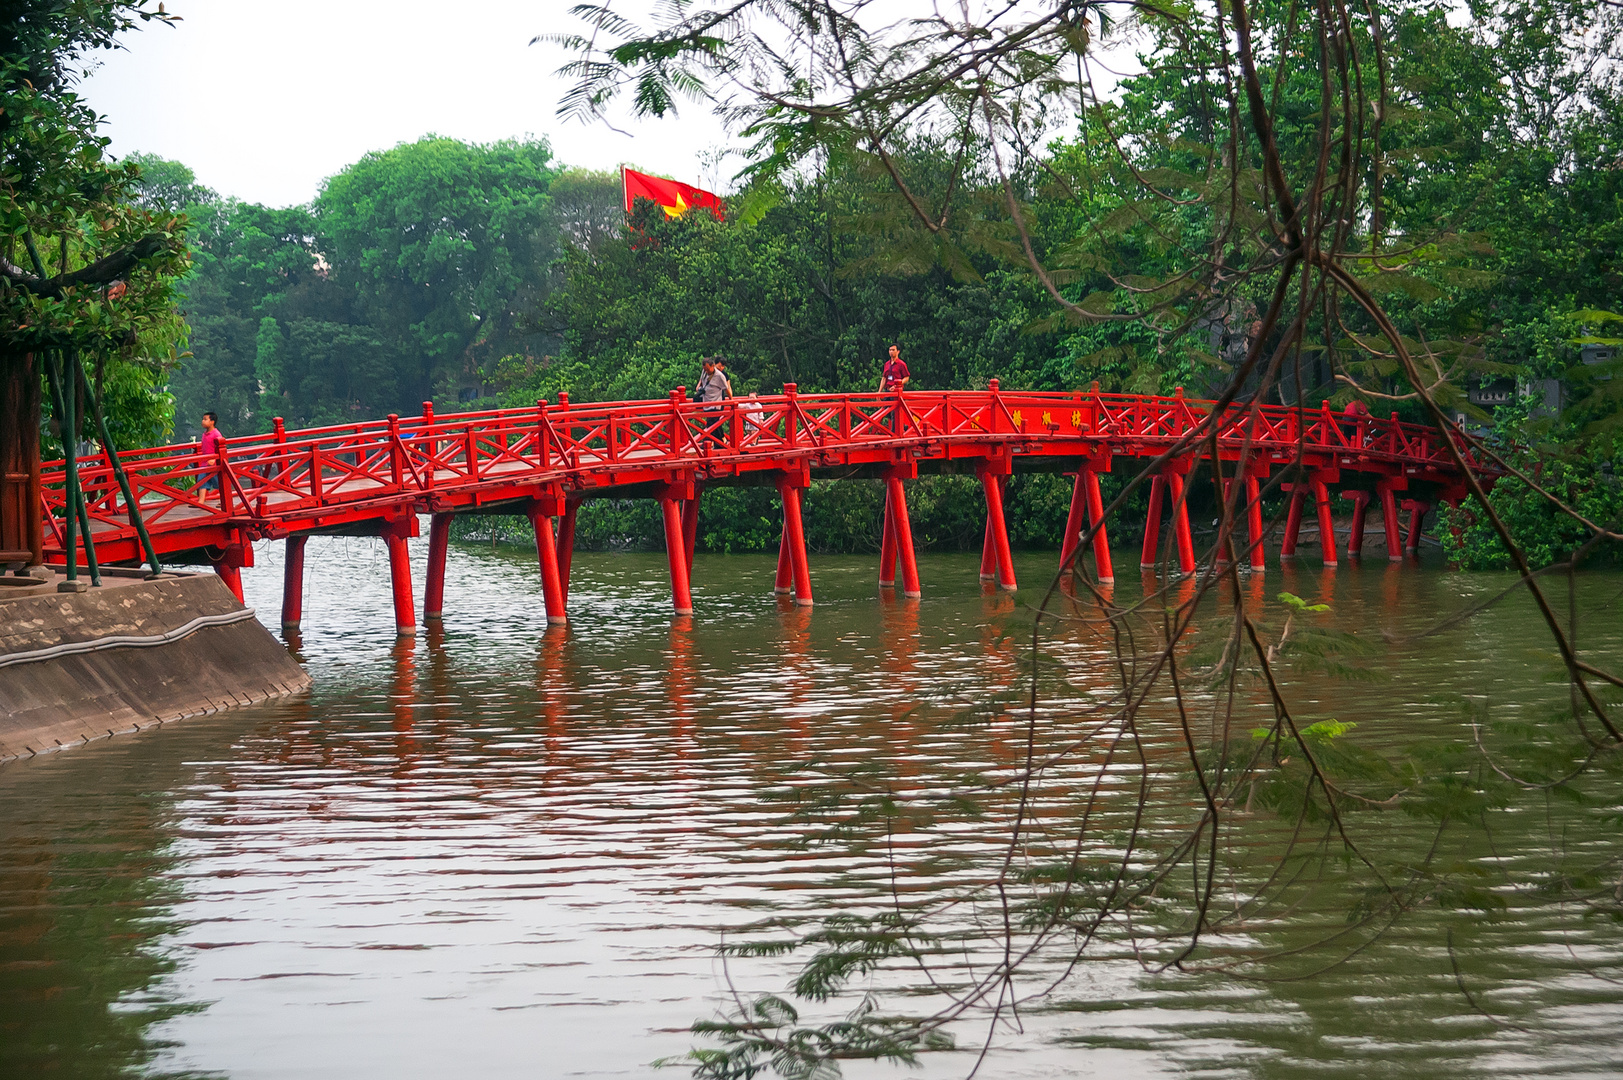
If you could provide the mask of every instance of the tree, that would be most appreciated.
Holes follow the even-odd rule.
[[[429,135],[419,141],[368,155],[326,182],[313,210],[335,281],[354,292],[358,311],[398,359],[400,393],[417,400],[462,387],[478,387],[487,369],[506,354],[528,352],[536,333],[529,314],[546,293],[547,269],[556,250],[550,219],[551,152],[545,141],[531,140],[474,145]]]

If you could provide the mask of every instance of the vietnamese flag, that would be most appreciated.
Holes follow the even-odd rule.
[[[659,205],[668,217],[676,217],[695,207],[708,209],[718,221],[724,219],[725,205],[723,200],[712,192],[676,181],[655,177],[626,168],[622,170],[626,213],[630,213],[637,198],[647,198]]]

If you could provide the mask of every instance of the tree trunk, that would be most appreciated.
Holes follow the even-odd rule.
[[[33,354],[0,352],[0,565],[39,565],[44,562],[40,496],[40,378]]]

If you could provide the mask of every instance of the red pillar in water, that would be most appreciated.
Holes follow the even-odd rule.
[[[983,532],[983,544],[979,578],[981,582],[995,581],[997,576],[997,556],[990,515],[988,515]]]
[[[893,472],[887,479],[892,526],[895,532],[897,555],[901,564],[904,597],[917,598],[922,596],[902,479]]]
[[[691,615],[693,610],[685,549],[679,500],[667,491],[661,494],[660,503],[663,518],[674,610],[677,615]]]
[[[1012,556],[1007,533],[1003,504],[1000,477],[984,467],[980,472],[987,508],[987,525],[994,548],[999,588],[1005,591],[1015,591],[1017,587],[1012,561]]]
[[[1370,494],[1364,491],[1343,491],[1342,498],[1353,502],[1354,508],[1347,548],[1348,557],[1361,557],[1362,546],[1365,530],[1367,509],[1370,502]]]
[[[440,621],[442,617],[444,599],[445,569],[451,525],[454,515],[447,513],[436,513],[431,516],[430,538],[423,609],[424,621]]]
[[[415,515],[408,515],[386,525],[383,535],[388,549],[397,631],[398,636],[413,636],[416,632],[416,624],[408,545],[407,541],[415,524]]]
[[[1074,481],[1060,555],[1060,567],[1062,571],[1072,567],[1072,561],[1079,543],[1087,507],[1087,494],[1084,479],[1087,470],[1079,470]],[[982,578],[987,577],[983,558]]]
[[[1172,471],[1167,478],[1172,504],[1176,544],[1181,574],[1192,574],[1197,569],[1191,530],[1189,522],[1184,475]]]
[[[1154,568],[1158,561],[1159,531],[1165,487],[1164,477],[1157,473],[1151,481],[1145,530],[1141,556],[1141,568]]]
[[[1328,488],[1323,480],[1316,477],[1311,481],[1317,510],[1323,566],[1334,567],[1338,565],[1338,558],[1333,518]]]
[[[1400,535],[1399,513],[1394,488],[1390,480],[1385,480],[1377,482],[1377,493],[1380,498],[1383,518],[1383,528],[1389,561],[1401,561],[1403,556]]]
[[[1079,480],[1084,482],[1089,521],[1095,528],[1093,540],[1093,551],[1098,579],[1101,584],[1112,584],[1114,580],[1113,566],[1111,557],[1098,472],[1093,469],[1086,469],[1079,475]]]
[[[801,490],[791,478],[779,481],[779,489],[784,515],[784,527],[783,546],[787,548],[791,563],[795,601],[798,605],[809,606],[813,604],[813,599],[809,574],[809,566],[804,539],[802,515]]]
[[[882,517],[879,582],[880,588],[893,588],[895,583],[897,556],[896,534],[889,492],[887,486]],[[983,553],[982,574],[984,580],[989,572],[987,568],[985,554],[985,543],[983,538]]]
[[[302,620],[302,603],[305,550],[308,536],[289,536],[286,542],[286,555],[284,567],[284,593],[282,611],[282,625],[284,630],[298,628]]]
[[[696,484],[693,498],[683,501],[682,510],[683,541],[687,562],[688,575],[691,580],[698,521],[699,499],[702,491]]]
[[[560,583],[566,604],[568,595],[577,515],[579,505],[578,501],[571,500],[566,502],[563,515],[560,521],[557,545]]]
[[[1425,516],[1431,509],[1430,504],[1419,500],[1404,500],[1403,507],[1411,512],[1409,531],[1404,547],[1405,554],[1417,554]]]
[[[1250,546],[1250,564],[1253,571],[1260,572],[1265,570],[1264,533],[1259,477],[1247,475],[1245,488],[1247,504],[1248,542]]]
[[[1283,485],[1289,489],[1290,496],[1281,551],[1281,558],[1295,556],[1299,536],[1302,513],[1302,505],[1305,498],[1303,484]]]
[[[545,504],[557,500],[531,500],[527,510],[536,541],[548,624],[562,624],[567,622],[566,603],[561,578],[555,537],[549,511],[558,507]]]

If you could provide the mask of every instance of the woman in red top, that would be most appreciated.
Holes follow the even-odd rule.
[[[882,368],[881,392],[903,391],[910,379],[910,372],[905,362],[901,359],[898,345],[892,344],[889,348],[889,358]]]

